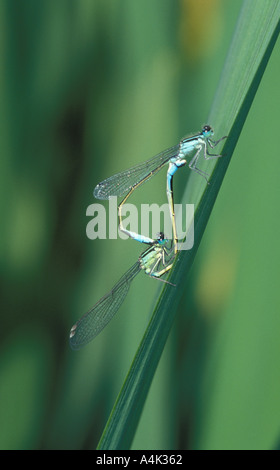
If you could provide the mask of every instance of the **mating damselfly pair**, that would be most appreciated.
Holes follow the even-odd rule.
[[[108,199],[113,196],[124,197],[118,207],[119,225],[120,229],[132,238],[150,246],[139,257],[137,261],[121,278],[111,291],[103,297],[84,315],[75,323],[70,332],[70,344],[73,349],[79,349],[96,337],[115,315],[120,307],[126,296],[132,280],[142,270],[151,277],[170,284],[171,283],[160,278],[171,269],[175,255],[178,251],[178,241],[174,208],[173,185],[173,177],[177,170],[187,164],[186,158],[190,156],[189,168],[205,178],[208,184],[208,174],[198,168],[197,163],[202,152],[205,160],[222,157],[222,154],[213,154],[209,152],[209,147],[212,149],[228,136],[223,137],[216,141],[210,138],[215,134],[209,125],[205,125],[199,133],[182,139],[178,144],[160,153],[149,160],[134,167],[110,177],[97,185],[94,190],[94,196],[98,199]],[[168,163],[166,190],[172,224],[173,240],[167,240],[161,231],[155,240],[127,230],[123,227],[122,214],[122,208],[133,191],[152,177]]]

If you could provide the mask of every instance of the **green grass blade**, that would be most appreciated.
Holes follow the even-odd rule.
[[[152,380],[176,314],[176,307],[179,301],[193,261],[232,154],[253,101],[261,79],[279,33],[280,4],[278,0],[271,0],[267,2],[260,0],[246,0],[243,5],[222,75],[210,113],[208,122],[214,127],[217,136],[229,135],[221,152],[227,155],[218,161],[207,164],[204,169],[211,175],[211,184],[207,186],[203,179],[192,173],[189,179],[182,203],[195,203],[195,244],[192,250],[182,252],[178,255],[169,278],[170,281],[176,284],[176,289],[165,284],[156,305],[154,312],[108,421],[97,449],[128,449],[131,445]]]

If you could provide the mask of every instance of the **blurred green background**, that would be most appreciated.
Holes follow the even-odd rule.
[[[0,0],[1,186],[1,238],[0,249],[1,291],[0,369],[0,449],[64,449],[95,448],[149,319],[160,286],[143,275],[139,275],[117,317],[90,345],[77,353],[70,350],[67,337],[72,324],[107,291],[136,260],[143,247],[132,240],[90,240],[86,237],[87,207],[95,202],[92,192],[97,183],[112,174],[149,158],[163,149],[175,144],[184,134],[198,130],[205,124],[240,9],[241,0],[40,0]],[[265,449],[276,447],[280,436],[280,344],[279,271],[280,261],[278,204],[280,200],[278,139],[280,54],[278,41],[254,101],[199,250],[186,291],[182,295],[177,318],[152,386],[133,444],[133,449]],[[130,202],[165,203],[165,171],[134,194]],[[175,179],[175,198],[178,203],[189,172],[182,170]]]

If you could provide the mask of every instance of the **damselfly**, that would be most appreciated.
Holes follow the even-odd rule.
[[[140,255],[137,261],[121,278],[118,283],[114,286],[112,290],[103,297],[83,316],[77,321],[71,329],[69,339],[71,348],[75,350],[80,348],[89,342],[99,334],[102,330],[112,319],[117,312],[124,300],[128,292],[131,283],[135,276],[142,270],[149,276],[160,280],[166,283],[171,284],[172,283],[160,278],[171,269],[174,257],[173,242],[164,238],[164,234],[161,232],[156,240],[148,239],[150,242],[143,242],[150,244],[149,248]]]
[[[197,167],[197,163],[202,150],[205,160],[221,157],[221,154],[213,154],[209,152],[209,147],[214,148],[220,142],[228,136],[225,136],[216,141],[211,139],[214,133],[213,129],[209,125],[205,125],[199,133],[182,139],[178,144],[160,153],[149,160],[134,167],[114,175],[106,179],[95,187],[94,192],[94,196],[99,199],[108,199],[112,196],[125,196],[119,206],[118,213],[119,215],[120,229],[124,230],[122,219],[122,207],[134,190],[147,181],[161,169],[165,164],[169,163],[167,174],[167,195],[172,223],[174,244],[174,251],[176,254],[178,243],[174,208],[173,187],[173,176],[178,169],[187,164],[186,157],[194,154],[188,163],[189,168],[205,178],[208,184],[208,174]],[[129,231],[125,231],[129,236]]]

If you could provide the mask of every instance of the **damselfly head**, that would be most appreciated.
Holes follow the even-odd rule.
[[[165,244],[167,242],[167,238],[166,240],[163,232],[160,232],[156,234],[156,243],[163,244]]]
[[[205,125],[202,129],[202,130],[201,134],[205,137],[207,138],[211,137],[214,133],[214,132],[210,125]]]

